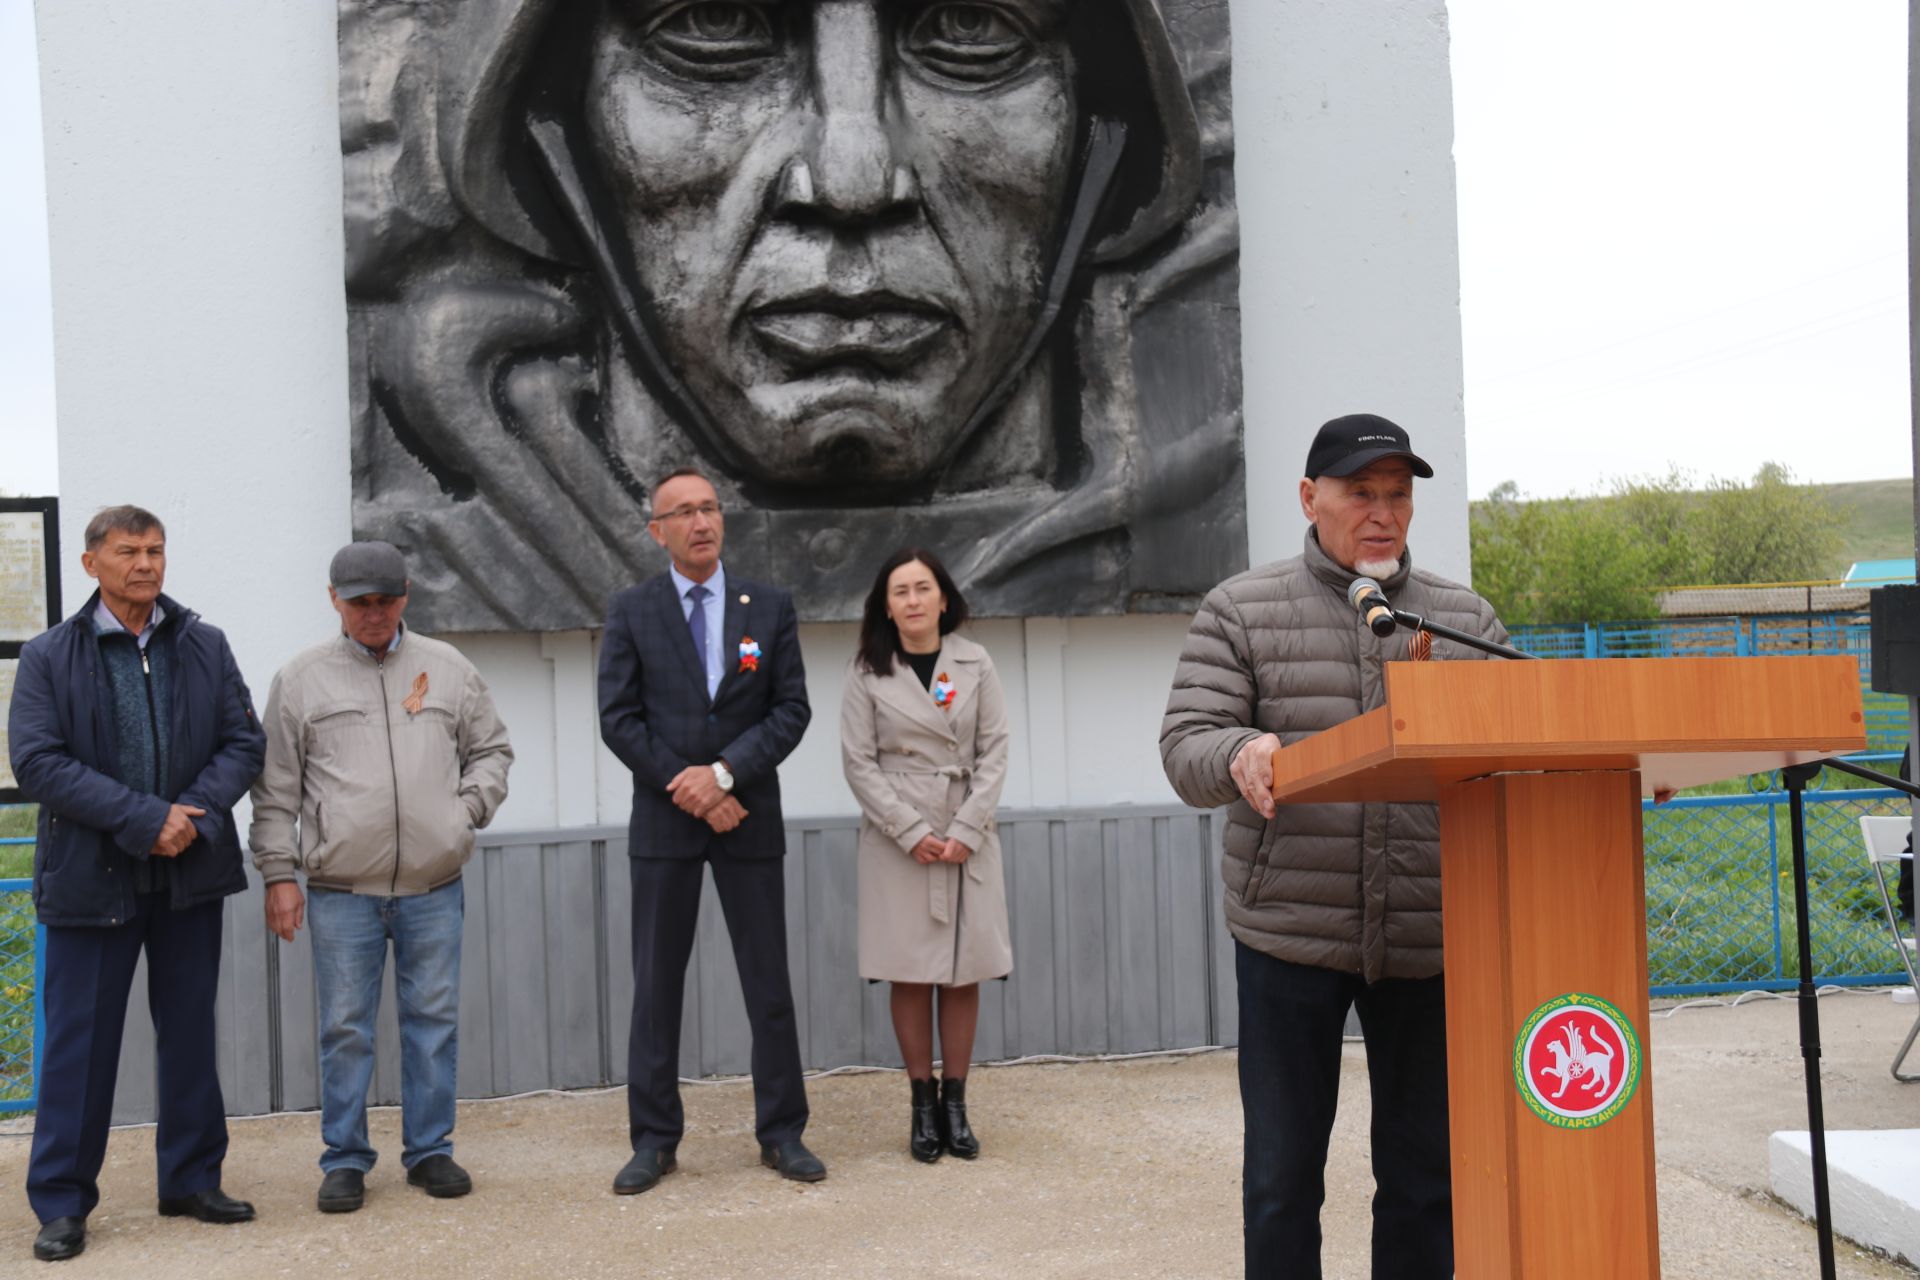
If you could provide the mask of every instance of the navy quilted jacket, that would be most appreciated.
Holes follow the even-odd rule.
[[[171,647],[173,679],[168,769],[161,796],[137,793],[115,778],[118,746],[111,690],[92,621],[97,593],[76,614],[25,644],[19,661],[8,721],[11,768],[23,792],[41,805],[34,871],[33,899],[41,923],[58,926],[113,926],[134,914],[134,866],[149,855],[174,801],[207,810],[195,823],[199,836],[175,859],[168,892],[176,910],[240,891],[247,885],[232,809],[262,767],[265,742],[251,699],[223,633],[168,597],[160,597],[166,615],[149,643]]]

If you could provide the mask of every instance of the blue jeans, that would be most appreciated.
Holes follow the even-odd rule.
[[[378,1156],[369,1142],[366,1102],[375,1066],[375,1029],[389,938],[393,945],[401,1040],[402,1160],[407,1169],[433,1155],[451,1155],[455,1110],[460,958],[464,911],[463,883],[459,880],[423,895],[383,897],[315,889],[308,895],[307,918],[312,935],[319,1007],[323,1153],[320,1168],[372,1170]]]
[[[1376,1191],[1373,1201],[1373,1280],[1443,1280],[1453,1274],[1444,989],[1443,978],[1390,979],[1369,985],[1357,975],[1283,961],[1234,942],[1240,1019],[1239,1071],[1244,1115],[1243,1200],[1246,1276],[1263,1280],[1319,1280],[1324,1175],[1340,1082],[1343,1029],[1348,1008],[1357,1007],[1366,1044],[1372,1109],[1371,1143]]]

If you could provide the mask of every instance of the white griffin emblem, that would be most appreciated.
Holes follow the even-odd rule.
[[[1557,1101],[1573,1083],[1580,1082],[1585,1090],[1604,1097],[1611,1087],[1614,1052],[1598,1041],[1596,1032],[1596,1046],[1591,1049],[1586,1047],[1578,1027],[1570,1019],[1566,1026],[1566,1039],[1550,1041],[1547,1048],[1555,1060],[1555,1065],[1540,1068],[1540,1074],[1556,1077],[1560,1082],[1560,1087],[1551,1097]]]

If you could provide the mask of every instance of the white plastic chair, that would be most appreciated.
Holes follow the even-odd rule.
[[[1884,911],[1916,998],[1920,998],[1920,973],[1916,973],[1916,944],[1911,932],[1902,929],[1889,876],[1897,883],[1899,864],[1913,856],[1904,849],[1912,829],[1912,818],[1904,816],[1867,816],[1860,819],[1863,840],[1882,900]],[[1920,1073],[1902,1073],[1901,1066],[1920,1034],[1920,1017],[1917,1017],[1895,1057],[1891,1069],[1895,1078],[1902,1082],[1920,1081]]]

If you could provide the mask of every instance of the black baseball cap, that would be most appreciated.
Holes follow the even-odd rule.
[[[347,544],[336,553],[330,565],[329,581],[337,596],[343,599],[352,599],[368,595],[405,596],[408,592],[408,581],[404,559],[401,552],[391,544],[381,541],[360,541]]]
[[[1399,456],[1408,460],[1416,477],[1431,478],[1434,474],[1430,465],[1411,451],[1408,433],[1390,420],[1371,414],[1352,414],[1333,419],[1320,428],[1310,448],[1304,473],[1307,479],[1316,479],[1323,475],[1342,477],[1350,475],[1383,458]]]

